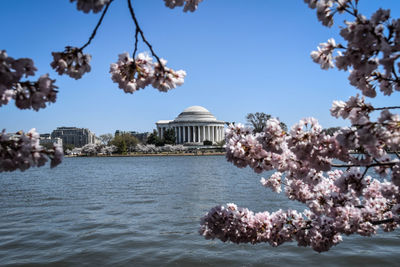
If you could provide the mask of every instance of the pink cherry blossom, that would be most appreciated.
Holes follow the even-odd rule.
[[[64,52],[52,52],[53,58],[54,59],[50,66],[60,75],[66,74],[72,78],[76,79],[80,79],[86,72],[90,72],[91,68],[89,63],[91,59],[91,55],[87,54],[83,54],[79,48],[67,47]]]
[[[50,159],[50,163],[51,169],[61,163],[64,154],[61,146],[55,144],[52,149],[46,149],[39,145],[39,135],[34,128],[27,133],[26,134],[21,131],[13,135],[5,133],[4,129],[0,134],[0,172],[7,171],[13,171],[18,169],[22,171],[35,166],[39,167],[42,166]]]

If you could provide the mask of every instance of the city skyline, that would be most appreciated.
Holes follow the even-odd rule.
[[[346,16],[335,16],[337,25],[327,29],[318,22],[314,10],[310,10],[302,1],[293,1],[291,6],[281,2],[259,1],[231,1],[229,5],[221,1],[203,1],[195,13],[184,13],[178,9],[172,10],[165,7],[163,1],[135,1],[134,6],[140,25],[159,56],[168,60],[168,67],[186,70],[187,74],[184,85],[164,94],[150,87],[136,92],[132,95],[126,94],[110,79],[109,68],[110,64],[117,61],[118,54],[133,51],[134,29],[125,1],[114,1],[92,44],[84,51],[92,55],[92,71],[77,81],[65,76],[59,76],[50,67],[51,51],[62,51],[66,45],[79,46],[86,42],[98,20],[100,14],[86,14],[77,11],[75,5],[65,1],[13,1],[7,0],[2,2],[1,18],[12,23],[11,27],[4,22],[0,27],[3,33],[0,39],[2,46],[12,58],[29,57],[33,59],[38,70],[37,77],[48,72],[59,88],[57,102],[38,112],[27,110],[18,110],[12,102],[0,108],[0,125],[10,132],[35,128],[41,133],[47,133],[59,126],[71,126],[90,129],[97,135],[112,133],[117,129],[150,133],[155,128],[155,121],[176,117],[186,107],[197,105],[205,107],[218,118],[225,121],[245,122],[246,113],[264,112],[280,119],[290,127],[304,117],[316,117],[324,127],[345,126],[345,122],[330,116],[329,109],[333,100],[346,100],[357,91],[348,82],[347,73],[334,70],[324,71],[310,59],[310,54],[318,45],[332,37],[339,41],[339,26]],[[392,17],[400,17],[400,4],[397,0],[360,2],[360,10],[367,15],[380,6],[392,9]],[[399,93],[389,97],[380,96],[371,102],[378,106],[399,104]],[[148,50],[143,44],[139,44],[139,52]]]

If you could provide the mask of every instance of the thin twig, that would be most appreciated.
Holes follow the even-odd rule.
[[[101,24],[104,17],[107,11],[109,6],[113,1],[114,0],[109,0],[111,1],[107,3],[105,8],[98,22],[89,39],[86,44],[85,44],[80,48],[78,49],[81,51],[89,45],[95,36],[97,31],[97,30]]]
[[[372,122],[367,122],[369,123],[361,124],[353,124],[351,125],[355,127],[359,127],[362,128],[360,127],[373,126],[377,126],[375,125],[382,126],[392,126],[394,125],[390,123],[386,123]]]
[[[371,224],[376,225],[387,223],[391,223],[395,221],[394,220],[393,218],[389,218],[389,219],[380,220],[376,221],[370,221]]]
[[[394,82],[399,83],[400,81],[395,72],[393,72],[395,77],[395,79],[393,78],[383,77],[380,73],[374,72],[371,77],[375,78],[373,79],[379,81],[381,81],[382,80],[390,82]]]
[[[397,80],[399,80],[399,78],[395,70],[395,65],[393,61],[392,66],[392,72],[396,79]]]
[[[366,167],[368,168],[378,166],[392,166],[398,163],[397,161],[393,161],[389,162],[373,163],[367,165],[357,164],[331,164],[332,167],[342,168],[357,167]]]
[[[361,177],[361,179],[363,179],[367,172],[370,167],[368,166],[367,166],[364,171]]]
[[[142,38],[143,42],[147,45],[151,52],[152,56],[154,56],[157,60],[159,64],[162,71],[164,72],[164,68],[159,57],[156,54],[153,49],[151,45],[146,39],[142,30],[140,27],[136,17],[130,0],[127,0],[130,13],[132,18],[134,22],[136,27],[136,31],[139,32]]]
[[[388,107],[375,108],[372,110],[379,110],[394,109],[400,109],[400,106],[390,106]]]
[[[136,51],[137,53],[138,38],[138,33],[139,33],[138,29],[136,29],[135,36],[135,42],[134,51],[132,55],[132,58],[135,59]]]

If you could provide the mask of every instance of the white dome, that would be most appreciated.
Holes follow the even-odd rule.
[[[216,117],[211,114],[207,109],[201,106],[193,106],[186,108],[183,112],[178,115],[174,122],[193,121],[200,121],[204,122],[213,121],[217,121]]]
[[[201,106],[192,106],[187,108],[182,112],[205,112],[210,113],[207,109]]]

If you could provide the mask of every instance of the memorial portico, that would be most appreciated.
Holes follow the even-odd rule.
[[[156,123],[159,136],[161,139],[167,129],[174,129],[176,138],[176,144],[195,143],[199,144],[206,140],[216,143],[224,139],[224,126],[225,122],[217,120],[208,110],[200,106],[191,106],[178,115],[174,120],[161,120]]]

